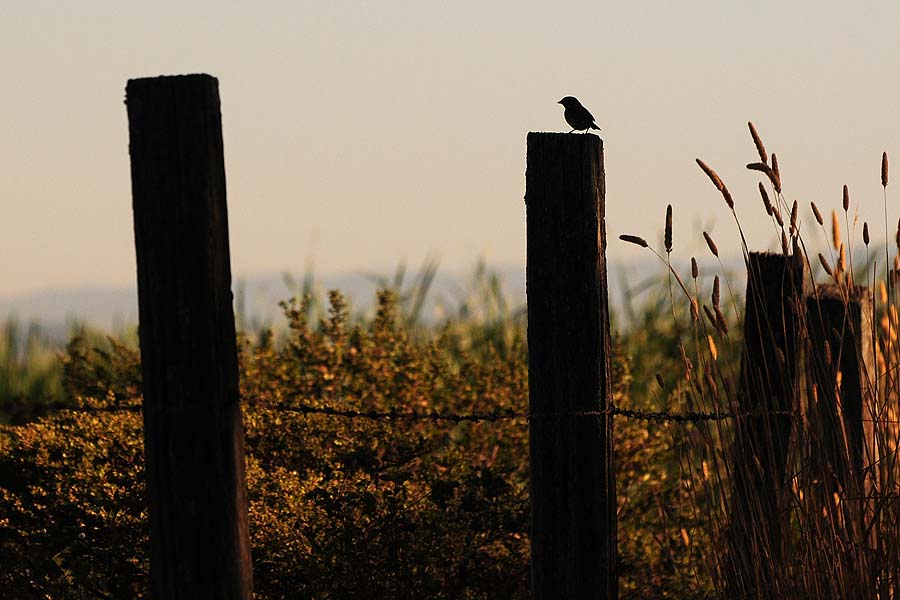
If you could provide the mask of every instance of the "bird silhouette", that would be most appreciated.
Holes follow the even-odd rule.
[[[590,129],[600,130],[591,114],[575,97],[567,96],[557,102],[565,107],[564,116],[567,123],[573,128],[569,133],[576,131],[586,131]]]

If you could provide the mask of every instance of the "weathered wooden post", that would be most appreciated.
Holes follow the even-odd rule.
[[[869,290],[864,287],[827,284],[817,286],[816,293],[806,300],[810,337],[809,364],[815,391],[810,400],[809,412],[816,426],[816,435],[812,441],[817,445],[811,452],[813,475],[818,481],[822,496],[831,508],[829,514],[841,513],[845,522],[843,528],[859,539],[865,529],[864,518],[868,508],[863,501],[846,499],[868,497],[876,479],[870,467],[878,462],[878,450],[875,438],[874,358],[872,346],[872,305]],[[835,492],[842,492],[845,500],[839,508],[831,500]]]
[[[532,587],[534,599],[615,599],[617,595],[616,566],[616,505],[613,454],[612,415],[578,416],[573,413],[608,409],[610,401],[608,292],[606,282],[605,182],[602,141],[594,135],[529,133],[527,141],[526,199],[527,225],[527,281],[529,372],[531,497],[532,509]]]
[[[782,526],[782,513],[787,455],[793,419],[790,414],[777,414],[796,410],[799,390],[799,362],[800,334],[808,270],[801,254],[790,255],[750,252],[748,263],[744,341],[738,393],[738,413],[753,415],[738,417],[735,426],[734,462],[731,475],[733,482],[729,577],[731,587],[740,590],[752,589],[767,578],[770,572],[779,568]]]
[[[806,301],[810,339],[807,361],[812,380],[808,411],[813,434],[811,438],[810,469],[816,518],[821,518],[849,544],[838,558],[847,562],[846,568],[865,571],[869,553],[856,551],[867,546],[878,548],[878,529],[870,526],[876,515],[874,495],[878,481],[879,448],[874,434],[877,415],[874,386],[875,378],[872,320],[872,298],[867,287],[826,284],[816,287],[816,293]]]
[[[125,91],[129,122],[132,188],[137,260],[143,390],[144,437],[150,524],[152,596],[157,599],[251,599],[252,584],[243,437],[239,398],[237,357],[232,300],[221,117],[217,80],[207,74],[130,80]]]

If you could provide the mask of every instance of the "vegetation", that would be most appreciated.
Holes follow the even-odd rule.
[[[14,318],[0,324],[0,424],[19,420],[40,410],[55,399],[62,397],[62,369],[57,355],[44,339],[38,326],[33,324],[24,329]]]
[[[524,310],[512,309],[487,271],[480,269],[474,293],[437,326],[423,322],[421,307],[434,273],[428,265],[408,288],[401,273],[379,293],[374,315],[352,315],[343,297],[334,291],[326,302],[296,299],[283,304],[288,329],[242,334],[239,342],[255,584],[259,598],[527,598],[529,569],[527,421],[519,417],[476,423],[302,414],[291,407],[308,406],[361,411],[435,411],[460,414],[527,411],[527,370]],[[800,305],[800,404],[794,412],[784,479],[778,485],[783,536],[736,539],[735,528],[760,526],[756,518],[734,510],[733,485],[756,474],[734,470],[735,418],[681,424],[621,418],[615,420],[621,597],[625,598],[784,597],[890,598],[900,576],[896,408],[900,399],[898,320],[900,258],[889,248],[871,248],[868,224],[862,224],[864,249],[851,252],[858,227],[846,191],[842,209],[849,240],[842,241],[840,213],[833,212],[830,236],[817,205],[810,208],[832,251],[808,258],[816,226],[803,228],[797,203],[785,200],[776,158],[766,154],[755,128],[750,128],[761,161],[747,166],[766,178],[759,191],[784,253],[802,258],[809,281],[829,280],[850,317],[855,302],[869,302],[862,330],[847,329],[828,350],[816,346],[814,322]],[[0,587],[15,597],[72,598],[141,597],[147,589],[147,517],[143,495],[138,356],[133,341],[75,336],[57,362],[29,361],[21,343],[7,343],[9,381],[33,381],[26,374],[43,364],[58,384],[49,389],[17,383],[22,402],[65,409],[32,413],[30,423],[0,426]],[[661,252],[636,235],[622,238],[658,254],[668,274],[643,299],[626,298],[627,326],[614,338],[614,403],[623,408],[740,414],[743,308],[724,272],[704,281],[694,261],[689,275],[672,267],[672,209],[666,213]],[[872,338],[871,369],[863,374],[869,445],[851,480],[821,456],[827,439],[849,455],[852,436],[824,421],[826,398],[842,398],[845,373],[829,371],[831,380],[822,385],[821,368],[837,366],[843,343]],[[698,161],[729,207],[741,232],[731,193],[712,168]],[[771,499],[758,495],[748,500],[756,512]],[[882,182],[887,200],[887,160],[884,156]],[[718,258],[715,240],[704,234],[711,253]]]
[[[519,418],[483,423],[370,420],[299,414],[270,407],[299,403],[359,410],[415,409],[459,413],[502,411],[527,412],[527,368],[522,311],[502,312],[498,285],[483,272],[486,292],[439,328],[409,328],[402,294],[381,292],[373,318],[353,321],[341,294],[331,293],[328,317],[314,324],[310,301],[284,303],[289,332],[241,337],[240,354],[256,588],[261,598],[393,597],[520,598],[528,597],[528,487],[527,422]],[[132,344],[75,336],[61,359],[69,407],[22,426],[4,427],[0,435],[0,586],[19,597],[80,598],[140,596],[147,584],[147,526],[142,485],[142,450],[138,358]],[[638,593],[682,598],[689,581],[673,586],[687,565],[680,528],[668,532],[658,507],[687,507],[688,498],[659,456],[670,453],[678,438],[665,426],[647,429],[635,421],[618,426],[623,586]],[[619,354],[615,362],[617,401],[627,405],[631,361]]]
[[[725,301],[717,275],[708,303],[700,291],[696,261],[689,279],[671,267],[673,229],[671,205],[666,213],[663,255],[638,236],[622,235],[623,240],[654,252],[669,269],[669,306],[678,333],[671,343],[681,355],[677,387],[689,404],[717,414],[730,413],[733,418],[698,425],[685,433],[680,472],[693,504],[704,543],[690,549],[714,589],[725,597],[770,598],[859,598],[894,597],[900,576],[900,560],[894,550],[900,541],[900,508],[897,503],[900,430],[897,426],[900,379],[895,375],[900,356],[897,340],[900,268],[900,228],[893,234],[887,221],[888,159],[882,155],[881,171],[886,237],[883,248],[872,247],[868,223],[860,223],[844,185],[841,210],[832,211],[829,233],[818,205],[809,204],[816,223],[804,229],[798,203],[786,200],[776,154],[768,155],[753,124],[748,125],[760,159],[746,166],[765,178],[758,186],[762,204],[781,243],[780,253],[802,273],[799,283],[789,284],[787,274],[772,287],[782,285],[795,296],[784,304],[784,322],[768,306],[761,335],[765,341],[762,364],[736,363],[734,350],[742,347],[741,337],[723,313],[735,305],[731,289]],[[732,194],[713,168],[698,158],[697,162],[732,212],[747,263],[750,257]],[[788,415],[767,413],[774,397],[783,394],[789,399]],[[788,357],[774,341],[782,334],[796,340],[797,352]],[[702,233],[711,254],[718,259],[718,248],[707,232]],[[788,363],[799,368],[792,382],[783,376]],[[823,253],[814,251],[820,235],[829,247]],[[746,414],[753,406],[764,414]]]

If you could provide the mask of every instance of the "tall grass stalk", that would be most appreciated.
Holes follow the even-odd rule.
[[[853,253],[858,218],[851,219],[848,187],[843,187],[842,202],[846,237],[842,240],[838,216],[834,210],[828,259],[821,253],[812,261],[795,201],[789,206],[782,189],[782,177],[775,154],[767,162],[763,142],[752,123],[750,133],[761,161],[746,166],[768,178],[775,202],[771,203],[762,182],[759,187],[765,209],[783,238],[781,252],[803,262],[813,285],[819,263],[830,283],[813,288],[806,304],[791,307],[797,323],[795,332],[785,331],[786,323],[768,322],[769,334],[795,335],[800,352],[798,389],[784,390],[794,400],[790,413],[791,432],[786,456],[764,455],[757,460],[778,466],[774,482],[759,481],[761,464],[747,465],[735,460],[737,450],[751,442],[731,419],[698,424],[680,437],[681,477],[690,495],[697,528],[684,532],[685,538],[703,541],[688,545],[693,567],[687,576],[709,584],[723,598],[893,598],[900,583],[900,378],[894,373],[900,366],[900,345],[896,336],[900,325],[896,288],[898,255],[892,256],[887,205],[887,155],[883,154],[882,177],[885,230],[885,269],[870,258],[868,223],[863,223],[866,263],[856,266]],[[745,392],[735,357],[740,347],[719,323],[725,320],[699,300],[701,286],[695,276],[692,293],[685,289],[695,343],[692,356],[684,358],[695,370],[680,382],[669,398],[687,398],[697,410],[735,413]],[[723,197],[736,222],[746,263],[748,248],[732,197],[719,175],[699,158],[697,163]],[[766,365],[759,365],[763,373],[780,370],[788,359],[774,347]],[[767,426],[769,419],[758,418],[760,440],[783,434]],[[735,503],[738,483],[751,489],[747,504]],[[766,507],[773,503],[765,490],[774,490],[779,513],[769,517]],[[706,231],[703,238],[721,266],[718,247]],[[623,239],[658,253],[638,236],[625,235]],[[820,209],[811,205],[820,232],[827,237]],[[836,305],[838,318],[825,325],[825,313]],[[857,354],[862,368],[845,372]],[[671,313],[676,321],[689,312],[673,307]],[[667,243],[666,268],[671,272],[671,254]],[[859,394],[862,406],[852,406],[853,393]],[[711,304],[718,309],[718,281]],[[667,221],[666,241],[671,240],[671,222]],[[700,305],[708,319],[697,318]],[[735,531],[746,531],[750,534],[735,538]],[[756,398],[762,407],[768,404],[766,398]],[[789,229],[782,215],[790,215]],[[896,250],[900,253],[900,225]],[[673,530],[684,523],[673,520]]]

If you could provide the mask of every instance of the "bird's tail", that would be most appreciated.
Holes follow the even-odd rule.
[[[591,124],[591,129],[600,130],[602,129],[598,127],[597,128],[596,124]]]

